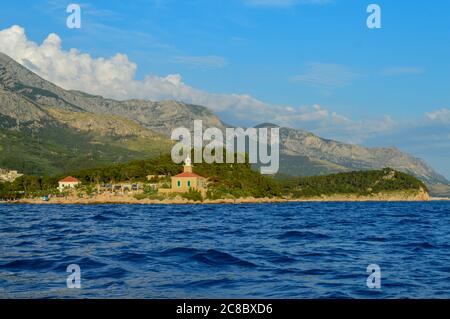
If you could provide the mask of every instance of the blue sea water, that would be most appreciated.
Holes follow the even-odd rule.
[[[425,202],[421,203],[301,203],[230,205],[94,205],[90,206],[16,205],[0,205],[0,297],[9,298],[450,298],[450,202]],[[368,264],[378,264],[381,268],[381,289],[369,289],[366,284]],[[66,267],[71,264],[78,264],[81,269],[81,289],[68,289]]]

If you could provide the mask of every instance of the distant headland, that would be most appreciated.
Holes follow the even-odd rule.
[[[0,184],[0,200],[7,203],[56,204],[99,204],[106,203],[129,204],[178,204],[267,203],[309,201],[426,201],[431,199],[425,184],[413,176],[388,168],[377,170],[340,173],[322,176],[300,177],[265,176],[253,169],[249,163],[237,164],[200,164],[192,165],[188,158],[183,165],[173,163],[168,154],[157,158],[82,170],[70,173],[64,176],[41,176],[21,175],[14,179]]]

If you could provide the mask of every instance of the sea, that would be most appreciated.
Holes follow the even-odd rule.
[[[273,299],[348,298],[365,299],[380,298],[450,298],[450,202],[430,201],[432,202],[299,203],[212,205],[0,205],[0,298],[269,298]]]

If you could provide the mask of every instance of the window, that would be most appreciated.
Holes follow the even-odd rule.
[[[188,180],[187,185],[189,187],[191,187],[191,182],[192,181]]]
[[[177,186],[180,187],[181,187],[181,182],[179,179],[177,182]]]

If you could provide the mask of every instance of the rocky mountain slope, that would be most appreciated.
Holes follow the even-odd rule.
[[[356,145],[342,143],[335,141],[321,138],[309,132],[287,128],[280,128],[281,152],[285,157],[287,161],[295,161],[298,157],[302,158],[307,157],[310,161],[314,163],[318,170],[323,170],[322,174],[333,172],[343,172],[359,170],[364,170],[381,169],[385,167],[391,167],[403,172],[409,173],[418,177],[425,182],[430,183],[443,183],[447,182],[445,178],[437,173],[423,161],[408,154],[402,152],[395,148],[367,148]],[[280,171],[290,175],[316,175],[317,171],[310,174],[300,167],[285,167]]]
[[[56,174],[75,169],[124,162],[136,159],[158,156],[169,151],[172,144],[164,135],[142,126],[131,120],[123,117],[105,114],[101,115],[86,111],[78,105],[78,99],[85,102],[84,94],[66,91],[42,79],[5,55],[0,54],[0,167],[11,168],[30,174]]]
[[[221,120],[205,107],[173,101],[156,102],[141,100],[118,101],[75,91],[65,90],[43,79],[4,54],[0,53],[0,89],[2,94],[7,96],[0,97],[1,105],[1,113],[25,121],[32,119],[38,119],[45,116],[41,108],[59,108],[76,112],[87,112],[97,114],[117,115],[131,120],[145,127],[169,136],[173,128],[182,126],[191,127],[194,119],[203,119],[203,126],[225,128]],[[20,95],[29,99],[29,103],[22,105],[13,101],[20,99]]]
[[[89,164],[125,161],[131,159],[150,156],[170,150],[169,136],[173,128],[182,126],[192,128],[194,119],[202,119],[204,127],[217,127],[223,130],[227,126],[207,108],[175,101],[167,101],[155,102],[140,100],[117,101],[76,91],[65,90],[43,79],[4,54],[0,53],[0,148],[9,150],[0,154],[0,165],[30,172],[29,165],[33,167],[32,172],[52,172],[64,169],[57,165],[65,158],[65,163],[73,164],[72,170]],[[280,128],[281,146],[280,172],[291,175],[317,175],[355,170],[368,170],[389,167],[412,174],[429,184],[447,184],[446,179],[438,174],[423,161],[393,148],[366,148],[321,138],[311,133],[302,130],[287,128]],[[21,165],[14,161],[16,152],[26,155],[21,157]],[[21,142],[14,146],[13,139]],[[38,169],[43,166],[52,168],[46,169]]]

